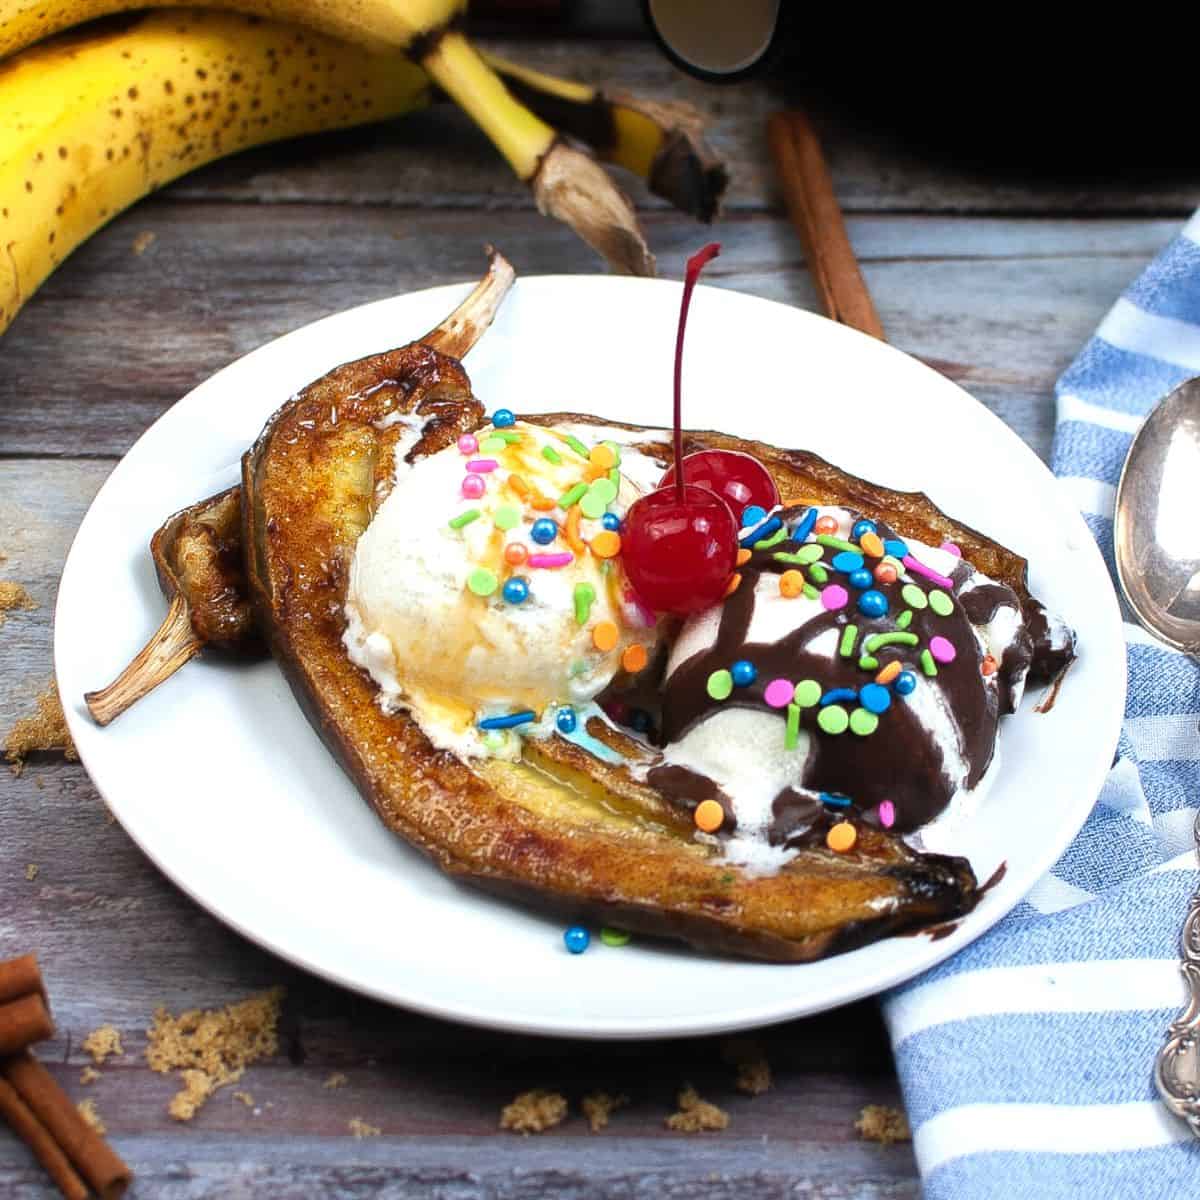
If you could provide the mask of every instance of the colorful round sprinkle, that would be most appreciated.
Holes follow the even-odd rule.
[[[825,534],[826,535],[835,533],[838,528],[838,521],[830,515],[819,516],[815,523],[814,528],[815,533],[819,535]]]
[[[870,683],[862,687],[859,693],[859,702],[865,709],[874,714],[880,714],[888,710],[891,703],[891,694],[887,688],[877,683]]]
[[[908,553],[908,547],[906,543],[898,539],[888,539],[884,541],[884,547],[887,554],[902,560]]]
[[[934,613],[942,617],[949,616],[954,610],[954,605],[950,596],[940,589],[933,589],[929,594],[929,604]]]
[[[577,729],[577,715],[574,708],[570,706],[562,706],[557,711],[555,720],[557,729],[564,734],[571,734]]]
[[[563,936],[566,949],[572,954],[578,955],[586,951],[590,943],[590,935],[587,929],[581,926],[572,926],[565,931]]]
[[[522,604],[529,596],[529,586],[527,580],[515,575],[505,582],[502,592],[504,600],[511,604]]]
[[[496,453],[501,452],[506,449],[507,443],[501,438],[494,435],[486,437],[479,442],[478,449],[485,453]]]
[[[600,939],[604,945],[616,948],[626,946],[633,936],[628,931],[607,926],[600,929]]]
[[[612,621],[599,621],[593,630],[592,639],[596,649],[604,653],[608,653],[615,648],[619,639],[619,632],[617,626]]]
[[[910,694],[915,690],[917,683],[917,679],[914,673],[907,671],[902,671],[896,678],[893,686],[897,694],[902,695],[906,695]]]
[[[865,616],[876,618],[884,616],[888,610],[888,602],[884,594],[874,589],[862,592],[858,599],[858,608]]]
[[[793,699],[795,688],[791,681],[779,678],[770,681],[766,686],[764,693],[764,700],[771,708],[785,708]]]
[[[880,718],[874,713],[863,707],[859,707],[852,712],[849,719],[849,725],[852,732],[859,736],[869,736],[877,730]]]
[[[516,419],[514,414],[511,410],[504,408],[496,410],[492,415],[491,419],[493,427],[499,429],[504,428],[508,428],[514,425]]]
[[[592,554],[601,559],[606,559],[614,557],[620,552],[621,544],[620,535],[610,530],[605,529],[594,535],[589,543]]]
[[[823,731],[832,735],[838,735],[844,732],[849,725],[849,716],[843,707],[835,703],[821,709],[818,715],[818,724]]]
[[[852,527],[851,535],[853,540],[860,541],[865,534],[874,534],[878,531],[875,523],[868,519],[864,518],[856,521]]]
[[[741,528],[753,528],[764,522],[767,518],[767,512],[763,507],[756,505],[752,505],[745,508],[742,513],[741,520]]]
[[[478,596],[485,597],[494,593],[499,585],[497,576],[487,568],[480,567],[474,569],[467,578],[467,586],[470,591]]]
[[[529,556],[529,552],[527,548],[523,543],[517,542],[513,542],[506,545],[504,552],[504,558],[507,563],[514,566],[519,566],[525,564]]]
[[[513,505],[502,504],[496,508],[493,518],[493,522],[495,526],[503,531],[511,530],[521,523],[521,511]]]
[[[693,812],[693,818],[697,828],[706,833],[715,833],[721,828],[725,818],[724,810],[719,802],[713,799],[705,799],[698,804]]]
[[[478,449],[478,440],[474,434],[462,434],[458,439],[457,446],[460,452],[465,455],[474,454]]]
[[[861,591],[871,587],[873,580],[873,576],[871,571],[864,568],[850,572],[848,580],[851,586]]]
[[[599,497],[606,504],[612,502],[616,498],[618,491],[617,487],[610,478],[604,477],[593,482],[588,490],[589,494]]]
[[[857,552],[843,551],[835,554],[831,561],[834,569],[847,574],[863,568],[864,562],[863,556]]]
[[[996,672],[998,664],[994,656],[988,654],[984,656],[981,665],[981,673],[985,676],[990,676]]]
[[[754,683],[757,677],[757,670],[753,663],[746,660],[739,660],[732,665],[731,674],[734,685],[740,687],[745,687]]]
[[[906,605],[915,610],[919,611],[925,609],[929,603],[925,592],[919,587],[913,584],[906,584],[901,590],[901,598]]]
[[[940,663],[949,663],[954,661],[956,657],[956,649],[952,642],[941,636],[935,636],[930,640],[929,648],[935,660]]]
[[[859,542],[865,554],[873,558],[881,558],[885,552],[883,542],[874,531],[868,531],[859,537]]]
[[[837,584],[831,584],[823,589],[820,595],[822,605],[828,611],[837,611],[844,607],[848,601],[849,595],[845,588]]]
[[[796,569],[790,569],[783,572],[779,578],[779,588],[781,595],[787,598],[793,598],[799,596],[803,591],[805,582],[803,573]]]
[[[845,853],[852,849],[857,840],[857,832],[853,824],[844,821],[831,826],[826,835],[826,845],[833,851],[839,853]]]
[[[944,541],[939,548],[943,551],[957,558],[962,558],[962,553],[961,548],[955,543],[951,541]]]
[[[479,474],[469,474],[464,477],[460,490],[463,497],[470,499],[479,499],[484,495],[486,488],[485,480]]]
[[[807,679],[799,682],[794,689],[794,701],[800,708],[808,708],[816,706],[819,702],[822,694],[820,685],[816,680]]]
[[[616,513],[606,512],[600,518],[604,530],[612,532],[618,532],[621,527],[621,519]]]
[[[640,708],[636,708],[631,711],[629,722],[630,726],[637,732],[644,733],[650,729],[651,723],[651,718],[650,714],[647,710]]]
[[[897,581],[899,574],[898,570],[894,564],[889,562],[882,562],[874,568],[874,577],[877,582],[883,584],[891,584]]]
[[[893,802],[889,800],[883,800],[878,807],[878,815],[881,826],[885,828],[891,828],[895,823],[896,815],[895,806]]]
[[[645,668],[648,662],[648,655],[645,646],[638,642],[627,647],[623,652],[621,661],[623,669],[630,674],[637,674]]]
[[[580,509],[584,517],[593,520],[598,520],[602,517],[608,503],[597,494],[589,491],[579,502]]]
[[[594,465],[606,471],[616,465],[617,459],[611,447],[602,443],[592,447],[589,456],[589,461]]]
[[[710,674],[706,683],[707,694],[714,700],[723,701],[731,695],[733,688],[733,682],[731,672],[724,669],[718,669]]]
[[[533,522],[530,532],[531,539],[541,545],[549,545],[555,540],[558,534],[558,526],[551,518],[539,518]]]

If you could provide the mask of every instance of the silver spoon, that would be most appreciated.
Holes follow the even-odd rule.
[[[1131,444],[1117,488],[1114,532],[1116,569],[1123,594],[1142,625],[1166,643],[1193,656],[1200,656],[1200,477],[1200,377],[1181,384],[1152,410]],[[1200,1137],[1200,891],[1196,889],[1183,925],[1181,970],[1188,988],[1189,1003],[1171,1025],[1155,1063],[1155,1082],[1165,1105]],[[1200,848],[1200,813],[1195,824],[1196,843]]]

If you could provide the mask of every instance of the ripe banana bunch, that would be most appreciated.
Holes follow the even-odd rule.
[[[388,118],[425,106],[439,88],[472,116],[533,191],[540,210],[569,223],[619,271],[651,275],[654,266],[631,205],[591,156],[563,141],[541,113],[606,159],[631,168],[679,205],[709,220],[727,177],[700,139],[698,114],[687,108],[616,97],[479,54],[453,25],[466,0],[210,0],[219,11],[167,7],[43,41],[51,35],[100,15],[146,5],[147,0],[0,0],[0,333],[46,276],[82,240],[141,196],[205,162],[264,142]]]

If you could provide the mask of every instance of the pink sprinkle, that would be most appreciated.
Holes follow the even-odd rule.
[[[886,800],[880,803],[878,807],[878,814],[881,825],[885,828],[891,828],[895,822],[895,807],[892,801]]]
[[[929,579],[945,589],[952,590],[954,586],[953,581],[921,563],[910,555],[906,555],[902,561],[906,568]]]
[[[549,554],[536,554],[530,555],[527,561],[529,567],[551,569],[564,567],[574,562],[574,555],[568,552]]]
[[[493,459],[475,459],[467,462],[467,467],[468,471],[482,474],[491,472],[497,469],[499,463]]]
[[[831,584],[823,589],[820,597],[824,608],[828,611],[837,611],[844,607],[848,601],[849,597],[845,588],[837,584]]]
[[[962,551],[958,545],[950,541],[944,541],[940,547],[941,550],[952,555],[957,558],[962,558]]]
[[[941,663],[951,663],[956,657],[956,650],[954,646],[948,639],[940,635],[931,638],[929,648],[934,659]]]
[[[462,454],[467,455],[475,453],[478,449],[478,441],[474,434],[464,434],[459,437],[457,444],[458,448]]]
[[[461,486],[461,491],[463,496],[470,499],[477,499],[483,496],[487,487],[482,476],[475,474],[468,474],[464,479]]]
[[[784,708],[792,701],[795,691],[795,685],[787,679],[777,678],[768,683],[764,692],[764,701],[773,708]]]

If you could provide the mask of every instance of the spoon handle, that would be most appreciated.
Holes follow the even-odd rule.
[[[1200,886],[1191,897],[1181,936],[1182,959],[1180,968],[1188,988],[1188,1004],[1167,1030],[1167,1039],[1158,1054],[1155,1066],[1155,1082],[1165,1104],[1173,1113],[1187,1121],[1194,1134],[1200,1137]],[[1200,852],[1200,812],[1194,826],[1197,848]]]

